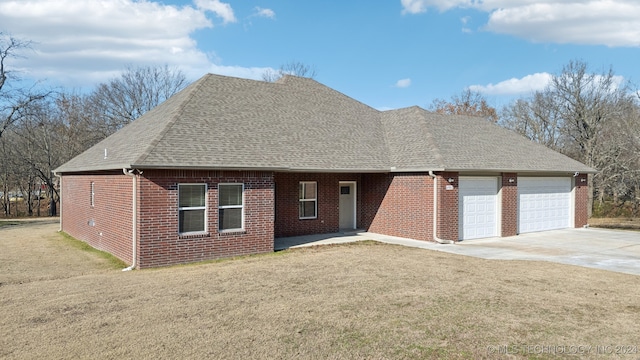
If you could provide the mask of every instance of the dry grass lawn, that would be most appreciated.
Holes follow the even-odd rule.
[[[640,276],[541,262],[486,260],[371,242],[303,249],[201,264],[123,273],[97,254],[77,249],[55,232],[58,226],[49,222],[0,227],[0,359],[83,358],[169,358],[218,359],[311,358],[315,359],[464,358],[548,358],[550,349],[567,352],[558,356],[575,358],[576,346],[583,346],[580,358],[599,358],[597,346],[614,346],[601,348],[599,352],[638,351],[640,341]],[[640,352],[623,357],[639,360]]]
[[[619,229],[636,230],[640,230],[640,218],[589,218],[589,224],[590,226],[606,228]]]

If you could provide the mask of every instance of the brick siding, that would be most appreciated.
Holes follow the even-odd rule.
[[[440,239],[457,241],[459,237],[459,177],[457,172],[443,172],[438,174],[438,182],[437,219],[438,223],[437,228],[437,235]],[[447,181],[452,178],[451,182]]]
[[[80,175],[65,175],[62,179],[62,199],[61,216],[62,230],[75,238],[85,241],[93,247],[110,253],[128,263],[132,263],[132,178],[120,173],[107,173]],[[91,206],[91,182],[94,182],[94,206]]]
[[[574,226],[577,228],[587,225],[588,221],[588,183],[589,179],[587,174],[581,174],[575,177],[575,185],[574,189],[575,195],[575,222]]]
[[[518,232],[518,198],[517,177],[517,173],[502,173],[501,196],[501,208],[502,212],[501,217],[501,237],[515,236]],[[514,182],[510,182],[511,179]]]
[[[363,225],[368,231],[387,235],[409,238],[426,241],[433,241],[433,180],[428,174],[422,173],[411,174],[407,173],[399,173],[395,174],[364,174],[362,188],[364,202],[363,215]]]
[[[269,172],[227,171],[145,170],[140,177],[139,224],[139,259],[138,266],[142,268],[161,266],[273,251],[274,217],[274,190],[273,174]],[[178,234],[178,187],[179,183],[207,183],[207,216],[208,230],[207,234],[182,236]],[[230,233],[218,231],[218,183],[244,183],[244,230]]]

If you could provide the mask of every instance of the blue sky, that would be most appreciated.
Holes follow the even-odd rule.
[[[385,1],[183,0],[145,1],[123,0],[0,0],[0,32],[33,42],[32,50],[8,64],[25,78],[67,88],[88,89],[115,76],[126,66],[163,65],[178,66],[192,81],[209,72],[232,76],[260,79],[263,72],[291,61],[298,61],[315,67],[318,81],[380,110],[417,105],[427,108],[435,98],[447,99],[467,88],[482,92],[493,106],[500,108],[511,100],[542,88],[552,75],[573,59],[586,61],[595,73],[611,67],[620,78],[640,85],[640,2],[633,0],[391,0]]]

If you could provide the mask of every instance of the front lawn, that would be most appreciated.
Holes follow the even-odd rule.
[[[14,359],[55,358],[161,358],[226,359],[309,358],[313,359],[466,358],[545,358],[554,356],[592,358],[621,349],[632,352],[640,346],[640,276],[543,262],[487,260],[371,242],[303,249],[201,264],[127,272],[108,267],[100,256],[66,245],[55,224],[37,230],[49,235],[26,239],[6,235],[20,227],[0,228],[0,358]],[[21,266],[18,273],[4,265],[13,256],[28,257],[49,254]],[[38,263],[49,268],[47,277],[37,267]],[[30,244],[20,252],[18,244]],[[640,353],[626,356],[637,360]]]

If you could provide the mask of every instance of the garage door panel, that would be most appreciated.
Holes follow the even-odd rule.
[[[460,204],[459,215],[460,225],[459,223],[460,240],[497,236],[497,199],[498,185],[497,178],[490,177],[482,178],[461,177],[459,180],[459,200]]]
[[[545,177],[541,178],[518,178],[518,194],[519,220],[518,225],[520,233],[558,229],[570,227],[571,205],[571,179],[564,177],[560,178]]]

